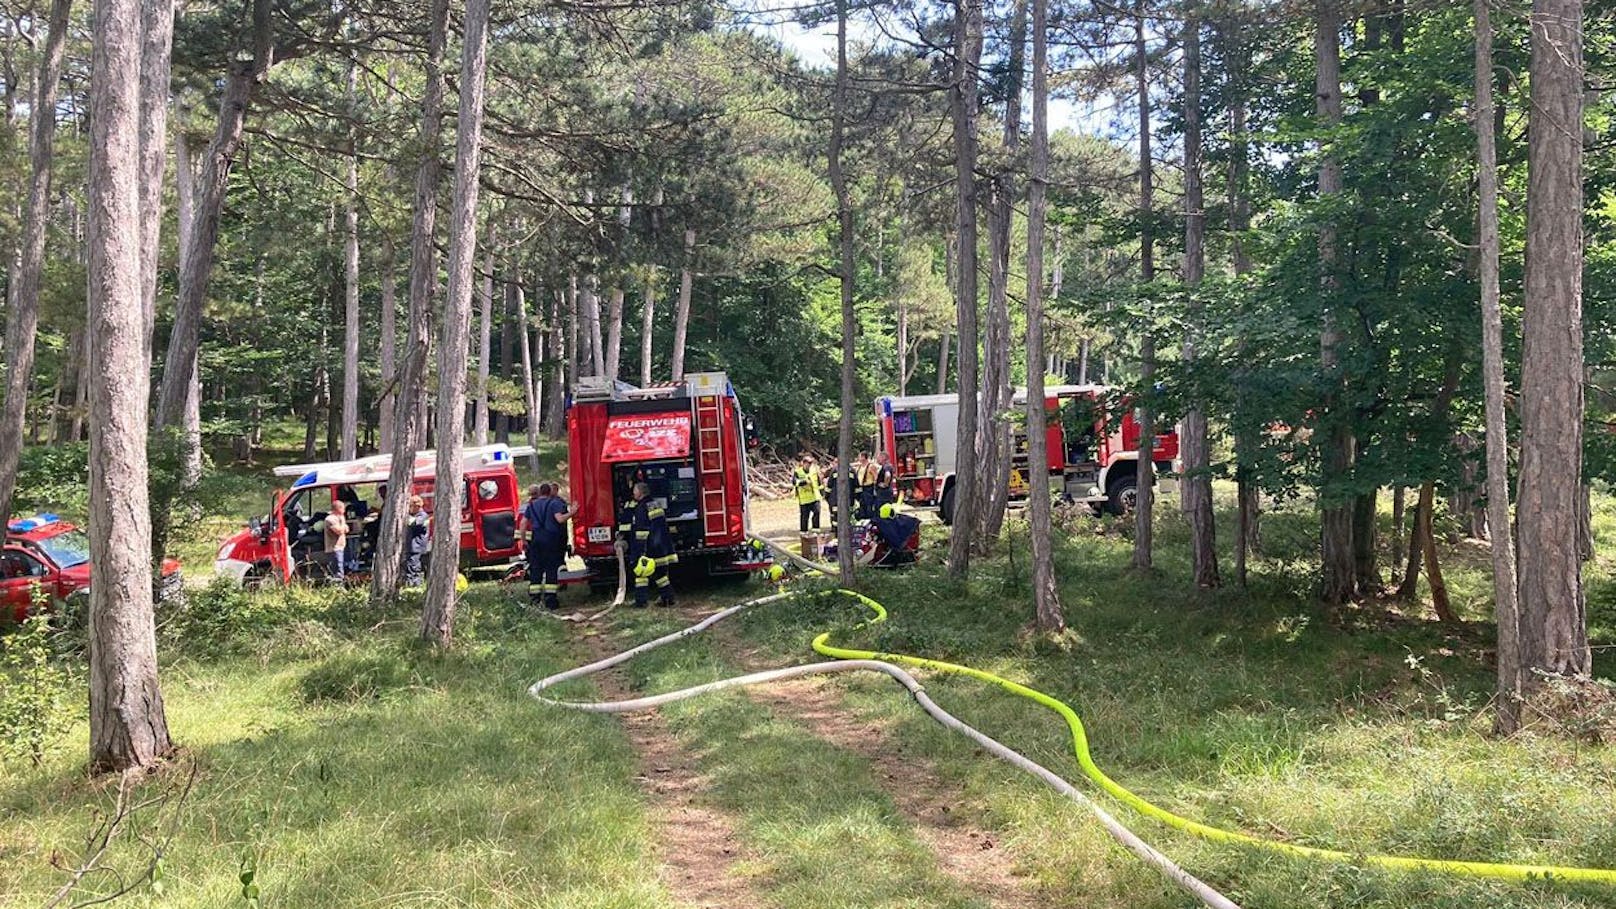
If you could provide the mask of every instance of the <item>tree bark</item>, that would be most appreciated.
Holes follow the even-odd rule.
[[[389,452],[393,450],[395,424],[387,409],[398,396],[396,301],[396,251],[391,235],[385,231],[382,238],[380,339],[379,364],[382,392],[377,401],[379,416],[379,431],[378,446],[381,451]]]
[[[856,276],[854,253],[854,222],[852,204],[843,168],[842,155],[848,105],[849,77],[847,54],[847,0],[836,0],[837,44],[837,65],[833,104],[833,117],[828,153],[828,171],[838,205],[838,238],[841,327],[840,413],[837,446],[837,472],[849,471],[853,462],[853,428],[856,333],[857,327],[854,306],[854,283]],[[837,520],[838,564],[840,581],[844,586],[853,584],[854,568],[851,519]],[[838,515],[847,516],[853,514],[849,484],[832,477]]]
[[[1378,489],[1353,497],[1354,572],[1358,589],[1362,596],[1373,596],[1382,589],[1382,581],[1378,572],[1376,519],[1378,510]]]
[[[142,43],[140,76],[141,88],[140,136],[141,146],[141,207],[143,347],[144,362],[150,365],[153,343],[163,198],[163,178],[167,154],[167,126],[171,89],[171,59],[175,13],[174,0],[142,0],[141,13],[145,30]],[[198,451],[195,470],[200,471],[200,456]]]
[[[936,394],[943,394],[947,392],[949,372],[949,355],[954,342],[950,333],[945,330],[939,340],[938,367],[936,389]]]
[[[343,376],[341,411],[340,457],[345,460],[356,458],[358,451],[360,344],[360,270],[357,129],[351,129],[345,177],[345,220]],[[356,97],[357,67],[351,60],[348,66],[348,94],[351,101]]]
[[[452,215],[448,259],[448,281],[439,354],[439,385],[437,399],[437,450],[434,513],[432,525],[433,549],[438,555],[431,561],[421,626],[422,639],[445,647],[451,643],[458,596],[456,585],[462,514],[460,490],[464,483],[463,468],[466,363],[476,246],[478,199],[490,0],[468,0],[465,16]]]
[[[621,358],[621,343],[622,339],[625,293],[621,286],[611,288],[608,297],[605,358],[605,367],[604,374],[611,378],[618,378],[620,374]]]
[[[675,383],[683,380],[686,355],[687,335],[693,285],[693,272],[695,252],[696,233],[695,229],[687,228],[684,233],[684,258],[676,307],[672,348],[670,352],[671,364],[671,378]]]
[[[642,386],[649,386],[654,382],[653,367],[654,334],[656,297],[655,274],[654,270],[647,275],[642,291],[641,321],[640,380]]]
[[[1232,269],[1237,280],[1250,273],[1252,265],[1246,249],[1245,236],[1250,228],[1250,204],[1247,183],[1249,171],[1249,138],[1247,130],[1248,85],[1245,75],[1250,53],[1245,37],[1245,22],[1236,19],[1220,23],[1219,32],[1225,43],[1226,75],[1225,90],[1230,100],[1230,154],[1228,180],[1229,237]],[[1255,475],[1257,441],[1243,418],[1233,428],[1237,506],[1237,532],[1234,555],[1234,566],[1237,582],[1242,588],[1247,587],[1249,556],[1260,549],[1260,497]],[[1236,407],[1243,412],[1250,409],[1244,391],[1236,389]]]
[[[1321,366],[1332,386],[1324,401],[1325,434],[1321,483],[1321,540],[1322,574],[1321,599],[1328,604],[1342,604],[1357,598],[1352,499],[1332,487],[1347,481],[1356,459],[1356,441],[1345,401],[1341,348],[1346,341],[1334,311],[1339,287],[1338,266],[1338,233],[1328,212],[1320,226],[1318,240],[1324,315],[1321,336]],[[1338,128],[1342,120],[1338,0],[1318,0],[1315,26],[1316,84],[1316,115],[1325,129]],[[1333,149],[1334,136],[1326,138],[1318,179],[1318,196],[1321,204],[1341,193],[1343,184],[1342,166]]]
[[[571,358],[563,355],[564,341],[562,323],[562,304],[564,298],[574,298],[572,294],[558,293],[552,304],[548,330],[552,364],[547,373],[546,434],[549,438],[557,440],[565,438],[565,387],[573,372],[574,367]]]
[[[978,512],[979,476],[976,460],[978,409],[977,195],[976,180],[978,95],[977,76],[982,50],[983,15],[982,0],[955,0],[953,71],[949,91],[955,155],[957,256],[955,287],[960,401],[957,444],[956,480],[953,492],[953,525],[948,554],[948,571],[958,581],[968,577],[972,544],[973,516]]]
[[[23,441],[29,386],[32,380],[39,313],[39,296],[48,236],[54,147],[56,98],[63,64],[65,41],[69,25],[71,0],[52,0],[49,23],[37,71],[30,126],[29,152],[31,173],[23,225],[19,262],[12,276],[4,349],[6,370],[3,411],[0,415],[0,529],[9,523]]]
[[[1026,418],[1028,444],[1031,556],[1036,629],[1048,635],[1064,631],[1065,623],[1054,571],[1052,503],[1044,426],[1048,420],[1045,404],[1044,378],[1038,366],[1044,359],[1043,253],[1049,177],[1047,23],[1048,0],[1032,0],[1032,126],[1028,194],[1026,330],[1027,381]]]
[[[519,349],[522,383],[527,414],[526,431],[529,446],[537,448],[541,415],[539,408],[539,399],[535,381],[532,344],[529,331],[529,322],[524,289],[521,282],[522,277],[520,271],[510,275],[505,284],[505,292],[508,306],[517,312]],[[531,468],[536,468],[537,460],[535,455],[529,462]]]
[[[1140,432],[1137,455],[1135,530],[1131,563],[1136,570],[1150,570],[1153,565],[1154,444],[1155,430],[1149,397],[1152,393],[1155,365],[1155,344],[1148,314],[1141,332],[1140,399],[1135,403]],[[1154,242],[1151,220],[1153,212],[1153,171],[1145,7],[1145,0],[1137,0],[1135,28],[1135,87],[1138,100],[1139,156],[1139,191],[1141,283],[1147,285],[1154,280]]]
[[[1452,609],[1443,577],[1440,569],[1434,535],[1434,481],[1428,480],[1421,486],[1417,508],[1414,543],[1418,555],[1410,558],[1422,557],[1432,595],[1433,608],[1439,620],[1447,625],[1454,626],[1462,624]]]
[[[442,169],[440,138],[444,90],[443,65],[447,32],[448,0],[432,0],[420,129],[417,137],[422,151],[416,176],[411,244],[408,333],[393,409],[394,436],[387,494],[382,509],[372,576],[371,598],[374,605],[387,609],[397,601],[402,565],[404,534],[408,500],[412,492],[413,463],[426,429],[424,393],[427,363],[431,348],[431,327],[437,268],[435,245],[437,191]]]
[[[1582,0],[1534,0],[1530,17],[1531,59],[1526,259],[1521,404],[1522,431],[1519,499],[1519,638],[1522,687],[1528,695],[1542,682],[1540,672],[1585,675],[1591,670],[1578,539],[1582,490],[1582,436],[1584,409],[1582,327],[1583,213],[1582,177],[1583,95]]]
[[[988,309],[983,342],[983,405],[979,417],[977,456],[980,488],[975,534],[982,540],[991,541],[999,536],[1007,506],[1012,456],[1010,412],[1013,400],[1010,370],[1011,325],[1008,300],[1011,244],[1018,187],[1016,173],[1020,141],[1021,98],[1024,80],[1027,0],[1013,0],[1005,74],[1005,117],[1002,148],[1007,164],[990,183],[988,230],[990,251]]]
[[[603,341],[600,321],[599,286],[598,276],[592,273],[587,276],[581,293],[579,306],[582,313],[589,349],[589,368],[585,374],[597,376],[605,375],[605,346]]]
[[[484,265],[478,296],[480,307],[477,377],[474,402],[473,433],[474,445],[483,446],[488,445],[490,424],[488,388],[491,372],[492,340],[492,329],[495,309],[493,272],[494,266],[494,255],[491,236],[485,250]],[[507,293],[504,309],[511,304]]]
[[[1185,246],[1183,276],[1191,295],[1182,358],[1192,372],[1197,354],[1195,345],[1201,308],[1196,295],[1205,269],[1205,218],[1201,163],[1201,62],[1200,19],[1192,14],[1184,24],[1184,138]],[[1201,589],[1221,587],[1216,550],[1207,416],[1198,400],[1183,418],[1183,458],[1185,475],[1181,503],[1190,524],[1193,583]]]
[[[133,79],[96,78],[91,87],[90,133],[88,319],[90,355],[90,543],[91,547],[89,764],[94,773],[150,766],[172,750],[157,672],[147,480],[147,397],[150,374],[145,364],[139,82]],[[138,72],[141,67],[143,33],[139,0],[97,0],[92,20],[93,71],[100,74]]]

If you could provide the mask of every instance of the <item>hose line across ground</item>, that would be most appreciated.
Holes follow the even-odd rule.
[[[1028,772],[1093,812],[1113,837],[1208,907],[1235,907],[1234,903],[1172,862],[1056,774],[954,717],[933,702],[918,681],[900,665],[964,676],[987,682],[1053,711],[1065,721],[1071,733],[1074,756],[1084,774],[1107,794],[1140,814],[1197,837],[1305,859],[1355,863],[1402,871],[1430,871],[1475,878],[1520,882],[1540,879],[1616,886],[1616,869],[1463,861],[1391,855],[1358,853],[1284,843],[1201,823],[1159,807],[1112,780],[1094,762],[1083,722],[1068,704],[1042,692],[974,667],[908,655],[838,647],[829,642],[832,632],[823,632],[812,641],[814,651],[835,661],[750,674],[651,697],[608,703],[560,702],[540,695],[546,688],[618,665],[637,655],[696,634],[743,610],[788,598],[792,594],[778,593],[725,609],[692,626],[608,658],[543,679],[529,688],[530,695],[547,704],[598,713],[614,713],[649,709],[716,690],[818,674],[855,670],[879,671],[901,683],[933,719],[977,742],[990,752]],[[844,588],[837,592],[851,598],[873,613],[859,628],[885,622],[888,613],[878,601]],[[823,567],[772,546],[802,567],[823,573]]]

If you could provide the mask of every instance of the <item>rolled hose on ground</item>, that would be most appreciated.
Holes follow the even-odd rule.
[[[832,646],[828,630],[811,642],[816,653],[891,676],[910,690],[925,711],[944,725],[979,742],[996,755],[1022,768],[1096,813],[1111,835],[1207,905],[1221,907],[1235,904],[1172,863],[1055,774],[953,717],[930,700],[916,681],[894,663],[965,676],[991,683],[1060,714],[1071,732],[1075,759],[1085,775],[1110,796],[1137,812],[1179,830],[1210,841],[1237,845],[1300,858],[1361,864],[1401,871],[1430,871],[1461,876],[1517,882],[1540,879],[1616,885],[1616,869],[1464,861],[1350,852],[1284,843],[1197,822],[1157,806],[1110,779],[1094,762],[1083,723],[1071,706],[1047,694],[974,667],[913,656]],[[723,610],[698,624],[601,661],[541,680],[529,689],[531,695],[546,703],[595,712],[647,709],[723,688],[766,682],[819,672],[832,672],[839,663],[824,663],[748,675],[661,695],[613,704],[580,704],[543,698],[539,693],[552,685],[609,668],[654,648],[694,635],[745,609],[785,599],[790,594],[780,593]],[[854,591],[839,590],[871,611],[874,617],[856,627],[863,627],[886,621],[886,610],[878,602]],[[802,558],[770,542],[770,547],[780,556],[811,571],[830,574],[830,568]]]

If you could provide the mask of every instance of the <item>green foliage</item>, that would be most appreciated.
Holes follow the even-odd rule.
[[[81,443],[25,447],[22,453],[17,482],[14,511],[18,516],[35,511],[58,511],[70,515],[86,515],[88,511],[88,445]]]
[[[413,676],[400,653],[343,653],[332,656],[302,676],[298,683],[301,696],[309,702],[350,702],[380,698],[390,691],[405,687]]]
[[[78,676],[58,653],[48,595],[35,586],[35,611],[22,623],[0,634],[0,754],[15,760],[27,759],[36,767],[42,763],[49,748],[73,723],[79,699],[75,690]]]

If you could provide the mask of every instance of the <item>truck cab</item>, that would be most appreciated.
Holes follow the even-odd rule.
[[[349,517],[349,561],[361,573],[369,570],[379,534],[380,514],[391,469],[391,455],[379,455],[355,460],[286,466],[274,469],[275,475],[294,479],[289,488],[272,491],[265,514],[249,520],[243,530],[223,541],[215,559],[215,574],[249,586],[271,581],[285,583],[294,579],[318,577],[324,542],[320,522],[333,511],[342,511]],[[467,568],[505,566],[520,554],[515,522],[521,505],[513,459],[533,453],[531,448],[497,445],[466,449],[463,456],[464,480],[459,489],[462,507],[459,561]],[[416,453],[410,492],[422,497],[428,514],[434,511],[436,452],[431,450]]]
[[[88,594],[91,581],[90,541],[82,530],[51,513],[9,521],[0,550],[0,612],[20,623],[27,618],[34,605],[36,587],[51,601],[59,603]],[[177,595],[183,586],[179,561],[165,559],[156,595],[161,602]]]

